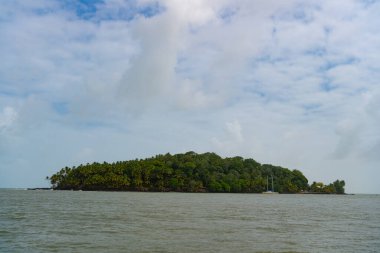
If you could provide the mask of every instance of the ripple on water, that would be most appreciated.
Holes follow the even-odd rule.
[[[104,192],[38,191],[10,191],[0,190],[0,252],[77,252],[79,248],[81,252],[365,252],[376,252],[380,247],[380,196],[312,196],[288,195],[264,196],[257,194],[212,194]]]

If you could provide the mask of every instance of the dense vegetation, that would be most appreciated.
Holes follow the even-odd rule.
[[[214,153],[197,154],[193,152],[173,155],[169,154],[156,156],[151,158],[111,163],[93,163],[71,168],[65,167],[49,178],[53,188],[63,190],[96,190],[119,191],[166,191],[201,192],[229,192],[260,193],[267,190],[267,178],[274,178],[274,190],[281,193],[315,192],[322,193],[344,193],[344,181],[337,180],[332,184],[326,186],[321,183],[314,183],[309,187],[307,178],[301,172],[267,164],[261,164],[252,159],[243,159],[242,157],[222,158]]]

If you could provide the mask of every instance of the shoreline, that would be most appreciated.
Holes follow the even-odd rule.
[[[204,192],[206,191],[198,192],[176,191],[151,191],[129,190],[97,190],[65,189],[55,189],[47,187],[37,187],[35,188],[26,188],[26,190],[30,190],[32,191],[39,190],[62,191],[76,191],[97,192],[141,192],[162,193],[204,193],[221,194],[225,193],[230,194],[264,194],[265,196],[265,192],[212,192]],[[283,192],[285,193],[278,193],[274,195],[329,195],[356,195],[352,193],[341,193],[343,194],[335,193],[311,192],[305,192],[289,193]],[[268,194],[266,195],[270,195],[272,194]]]

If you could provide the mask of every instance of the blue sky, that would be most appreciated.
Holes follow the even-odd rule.
[[[380,193],[380,187],[376,179],[380,177],[380,70],[380,2],[352,0],[332,1],[263,1],[259,0],[177,1],[124,0],[94,1],[13,0],[3,2],[0,8],[0,147],[0,187],[28,187],[49,185],[44,178],[63,167],[98,161],[114,161],[148,157],[160,153],[177,153],[192,150],[198,152],[215,152],[223,156],[240,156],[253,158],[262,163],[269,163],[303,171],[309,180],[327,183],[339,178],[346,180],[348,192],[363,193]]]

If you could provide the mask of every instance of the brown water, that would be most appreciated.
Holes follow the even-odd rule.
[[[356,195],[352,196],[235,194],[171,193],[106,192],[40,191],[9,190],[0,190],[0,252],[380,252],[380,195]]]

